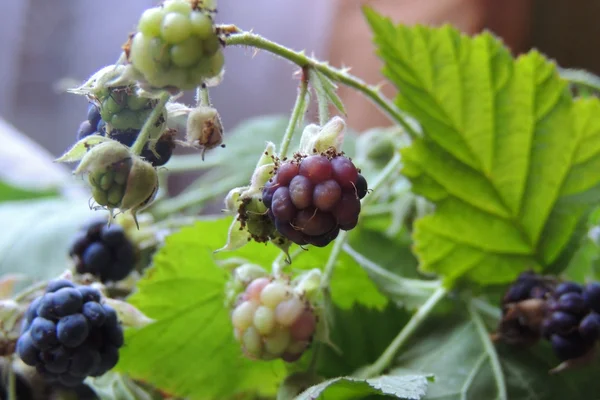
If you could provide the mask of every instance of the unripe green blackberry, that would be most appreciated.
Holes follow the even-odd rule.
[[[119,132],[131,130],[140,130],[144,125],[157,102],[155,99],[143,97],[137,95],[134,87],[130,86],[121,86],[107,89],[96,95],[100,104],[100,115],[110,129]],[[163,113],[158,119],[152,128],[151,132],[151,136],[156,136],[165,129],[166,118],[167,113],[165,108]]]
[[[171,87],[183,90],[192,89],[200,85],[208,79],[218,76],[223,69],[224,59],[219,40],[213,25],[212,12],[201,7],[201,2],[189,0],[167,0],[160,6],[146,10],[142,15],[138,23],[138,31],[132,38],[126,50],[128,54],[128,59],[134,67],[152,87],[162,88]]]
[[[235,337],[241,343],[244,353],[249,357],[255,359],[270,360],[278,358],[291,362],[298,360],[311,343],[317,327],[317,318],[314,309],[302,292],[300,292],[287,281],[283,279],[276,279],[265,277],[259,277],[251,282],[240,296],[231,314]]]

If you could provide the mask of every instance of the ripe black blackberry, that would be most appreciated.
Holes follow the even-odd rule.
[[[16,352],[25,364],[33,366],[44,379],[50,382],[58,382],[66,386],[77,386],[88,376],[100,376],[115,366],[118,361],[118,350],[124,343],[123,331],[114,309],[107,305],[101,303],[101,294],[96,290],[86,286],[77,286],[66,280],[53,281],[46,289],[46,293],[32,302],[25,315],[20,336],[16,346]]]
[[[367,194],[367,183],[350,159],[341,154],[332,154],[328,153],[297,158],[279,165],[274,176],[264,187],[262,198],[264,204],[269,210],[268,215],[272,218],[279,233],[299,245],[311,244],[323,248],[338,236],[339,230],[351,230],[356,226],[361,208],[360,199]]]
[[[123,280],[133,270],[136,260],[136,254],[134,245],[126,236],[122,227],[115,224],[108,226],[106,221],[100,220],[90,224],[77,235],[71,246],[69,254],[76,261],[76,271],[81,274],[89,273],[98,277],[102,282]]]
[[[81,123],[77,132],[76,139],[80,140],[85,137],[93,134],[97,134],[104,135],[103,127],[105,124],[101,117],[99,108],[93,103],[89,103],[87,115],[87,119]]]
[[[572,360],[586,355],[590,352],[600,337],[600,314],[596,312],[600,307],[600,284],[592,283],[584,287],[574,282],[558,282],[554,279],[538,275],[531,272],[527,272],[520,275],[516,281],[508,290],[503,299],[502,306],[503,316],[495,336],[510,344],[525,344],[530,345],[543,338],[549,341],[557,357],[562,361]]]

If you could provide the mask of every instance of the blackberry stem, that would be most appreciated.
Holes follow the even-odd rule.
[[[197,106],[206,106],[210,107],[211,106],[211,102],[208,89],[205,85],[202,85],[197,88],[196,95],[196,102]]]
[[[303,119],[308,103],[308,76],[303,69],[301,82],[298,89],[298,93],[294,107],[280,146],[279,156],[280,160],[285,158],[294,134],[299,124]]]
[[[472,301],[467,304],[468,311],[472,321],[473,322],[482,342],[482,344],[489,359],[491,367],[496,383],[498,393],[497,398],[500,400],[508,400],[506,385],[502,368],[498,355],[483,321]]]
[[[16,388],[16,376],[13,367],[13,357],[10,358],[11,362],[7,364],[7,374],[6,378],[8,382],[8,400],[18,400]]]
[[[372,364],[355,372],[352,376],[363,379],[366,379],[380,375],[392,362],[400,349],[408,340],[428,317],[435,307],[448,293],[448,289],[440,285],[436,290],[418,310],[390,344],[378,359]]]
[[[170,98],[170,94],[168,92],[164,92],[159,98],[159,100],[155,107],[150,114],[148,118],[145,122],[136,140],[131,147],[131,151],[136,155],[140,155],[149,139],[152,126],[156,123],[162,112],[165,105]]]
[[[419,135],[413,126],[414,124],[413,120],[402,112],[388,99],[384,96],[376,86],[369,85],[360,79],[350,74],[347,68],[339,69],[305,55],[303,51],[297,52],[286,47],[271,41],[257,34],[243,31],[234,26],[228,25],[221,28],[229,34],[224,38],[226,45],[234,45],[249,46],[265,50],[286,59],[303,68],[313,68],[334,81],[343,84],[360,92],[377,106],[393,121],[401,125],[411,138],[417,138]]]

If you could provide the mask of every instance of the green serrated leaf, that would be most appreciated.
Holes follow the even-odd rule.
[[[63,162],[65,163],[79,161],[85,156],[87,152],[90,147],[104,142],[111,141],[112,139],[102,136],[94,134],[85,137],[80,140],[74,145],[64,154],[54,161],[59,162]]]
[[[315,90],[318,94],[317,99],[323,98],[335,106],[338,111],[344,115],[346,115],[346,112],[343,103],[337,93],[337,86],[327,77],[318,71],[313,68],[309,69],[309,81],[312,85]]]
[[[335,399],[343,400],[344,399],[355,399],[364,396],[377,394],[382,395],[389,395],[399,399],[416,400],[422,399],[426,393],[428,384],[428,380],[426,376],[418,375],[403,375],[397,376],[386,375],[365,380],[349,377],[341,377],[332,379],[314,386],[308,389],[295,398],[298,400]]]
[[[284,369],[282,361],[264,362],[251,361],[243,357],[240,346],[233,337],[229,311],[225,306],[225,285],[228,278],[226,271],[217,266],[213,258],[213,251],[220,246],[229,220],[201,222],[168,237],[165,245],[154,258],[154,265],[139,283],[137,291],[129,300],[135,307],[157,322],[139,330],[128,330],[118,369],[126,372],[133,377],[149,382],[170,393],[195,399],[221,399],[243,392],[274,394],[278,382],[283,379]]]
[[[524,269],[559,271],[565,267],[569,257],[563,257],[570,241],[577,239],[576,228],[590,206],[600,201],[600,175],[595,172],[600,164],[600,102],[596,99],[574,101],[569,94],[567,83],[559,77],[555,66],[535,51],[514,60],[501,42],[488,33],[471,38],[450,27],[437,28],[394,26],[391,21],[367,10],[367,17],[374,31],[380,54],[385,62],[384,74],[400,89],[396,104],[417,118],[423,127],[424,135],[403,151],[404,173],[412,182],[413,190],[436,204],[436,212],[417,221],[414,247],[423,271],[441,274],[450,282],[460,278],[481,284],[503,283],[511,281]]]

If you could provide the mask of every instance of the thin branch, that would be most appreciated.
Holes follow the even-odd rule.
[[[435,307],[447,294],[447,289],[444,287],[439,287],[418,310],[411,318],[378,359],[372,364],[358,371],[353,376],[365,379],[380,375],[385,369],[389,367],[397,353],[408,340],[428,317]]]
[[[474,306],[471,301],[468,304],[468,311],[480,337],[481,341],[489,359],[496,384],[498,393],[498,400],[507,400],[508,398],[504,376],[498,355],[488,333],[484,323],[475,306]]]
[[[304,52],[296,52],[281,45],[266,39],[259,35],[249,32],[245,32],[234,26],[223,27],[223,30],[230,34],[224,38],[227,45],[236,45],[249,46],[265,50],[290,61],[301,67],[308,67],[313,68],[332,80],[340,83],[359,91],[376,105],[393,121],[401,125],[408,134],[413,138],[419,137],[419,135],[409,120],[409,118],[396,108],[394,104],[381,93],[378,88],[367,84],[360,79],[348,73],[348,69],[341,69],[335,68],[324,62],[321,62],[305,55]]]
[[[131,147],[131,151],[136,155],[140,155],[149,139],[153,127],[160,117],[164,107],[170,97],[169,93],[166,92],[161,95],[157,104],[150,114],[148,118],[145,122],[136,140]]]
[[[301,82],[298,89],[298,93],[294,107],[291,114],[290,119],[280,146],[279,157],[282,159],[286,157],[288,149],[294,134],[299,124],[303,119],[307,107],[308,89],[308,76],[307,71],[303,69]]]

